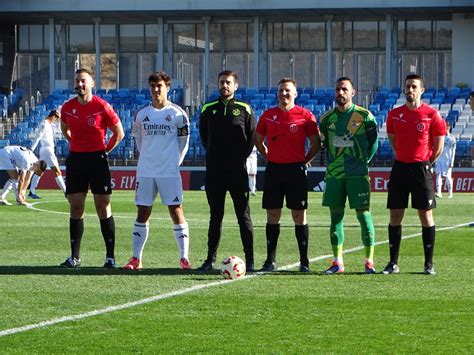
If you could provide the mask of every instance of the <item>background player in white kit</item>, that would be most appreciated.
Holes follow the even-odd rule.
[[[49,168],[54,172],[56,176],[55,181],[64,194],[66,189],[64,180],[62,176],[58,161],[54,151],[54,130],[53,126],[60,117],[59,111],[52,110],[42,123],[39,134],[32,144],[31,149],[33,152],[40,143],[39,157],[46,162]],[[28,196],[31,198],[36,199],[40,198],[36,193],[36,188],[40,180],[40,176],[34,175],[31,181],[30,192]]]
[[[139,155],[135,201],[138,210],[133,232],[133,256],[123,268],[133,270],[140,270],[142,266],[142,253],[149,234],[149,221],[154,201],[158,193],[163,204],[168,206],[169,213],[174,224],[173,228],[176,241],[179,249],[180,265],[181,269],[191,269],[188,253],[189,247],[189,229],[183,213],[182,203],[183,195],[182,182],[179,168],[189,147],[189,120],[182,108],[168,100],[167,96],[170,89],[171,79],[165,72],[154,72],[148,79],[149,87],[152,99],[152,103],[138,110],[134,118],[133,133]]]
[[[17,204],[21,205],[25,205],[25,193],[32,176],[35,174],[40,176],[46,168],[46,162],[38,159],[32,151],[24,147],[13,145],[0,149],[0,170],[6,170],[10,178],[5,184],[0,197],[0,205],[12,205],[6,199],[7,195],[13,187],[16,196]]]
[[[256,179],[258,164],[257,149],[255,145],[252,151],[246,161],[247,170],[249,181],[249,186],[250,194],[254,196],[258,195],[257,194],[256,185]]]
[[[452,168],[454,163],[456,146],[456,140],[453,135],[450,135],[451,125],[447,123],[447,127],[443,150],[441,154],[436,161],[435,165],[436,181],[436,192],[435,196],[441,198],[442,196],[442,177],[444,176],[446,180],[446,185],[448,189],[448,198],[453,198],[453,189]]]

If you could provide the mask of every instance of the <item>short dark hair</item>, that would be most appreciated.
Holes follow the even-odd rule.
[[[408,75],[407,75],[404,82],[406,83],[406,81],[411,80],[419,80],[421,84],[422,87],[424,87],[424,80],[420,75],[416,74],[410,74]]]
[[[349,81],[352,87],[355,88],[355,86],[351,78],[345,76],[341,76],[343,77],[338,78],[335,83],[337,84],[338,83],[342,81]]]
[[[237,73],[231,70],[224,70],[218,74],[218,81],[221,76],[231,76],[233,77],[235,82],[238,83],[238,78]]]
[[[471,97],[474,96],[474,92],[473,90],[470,94]]]
[[[91,71],[85,68],[80,68],[76,70],[75,74],[86,73],[92,77],[93,79],[93,75]]]
[[[168,88],[171,84],[171,79],[167,73],[163,71],[158,71],[160,72],[155,72],[150,75],[148,79],[148,83],[155,82],[163,81]]]
[[[282,78],[278,83],[278,87],[281,84],[288,83],[292,83],[296,88],[297,86],[296,80],[293,79],[288,77],[287,77]]]
[[[39,160],[39,166],[42,172],[43,172],[47,169],[47,165],[46,161],[43,160]]]

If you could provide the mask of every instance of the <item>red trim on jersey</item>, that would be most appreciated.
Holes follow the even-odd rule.
[[[295,106],[289,111],[284,111],[277,107],[272,108],[265,111],[260,118],[257,125],[256,132],[266,137],[266,143],[268,150],[267,161],[277,163],[285,163],[304,162],[306,153],[305,150],[305,145],[307,137],[319,134],[315,116],[309,111],[299,106]]]
[[[433,137],[446,135],[446,126],[445,122],[438,111],[427,105],[423,102],[418,109],[412,110],[405,105],[396,108],[389,112],[386,124],[387,126],[387,134],[395,134],[395,152],[396,160],[403,162],[410,163],[425,161],[429,160],[433,152]]]
[[[79,103],[77,97],[68,101],[62,106],[61,113],[61,120],[68,125],[71,133],[70,147],[70,151],[79,152],[88,152],[101,151],[106,149],[105,140],[107,129],[112,127],[118,124],[120,120],[116,113],[108,102],[94,95],[91,101],[84,105]]]

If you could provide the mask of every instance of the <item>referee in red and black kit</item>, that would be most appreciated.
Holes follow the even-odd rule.
[[[433,264],[433,254],[435,239],[435,227],[432,210],[436,207],[432,166],[443,150],[446,131],[446,125],[439,112],[421,101],[421,97],[424,91],[424,82],[421,76],[414,74],[406,76],[404,91],[406,98],[406,104],[389,111],[387,119],[387,134],[392,147],[395,152],[395,160],[389,177],[387,206],[390,210],[390,221],[388,229],[390,261],[383,271],[383,274],[399,273],[398,258],[402,234],[402,222],[410,193],[412,208],[417,209],[420,222],[422,226],[422,236],[425,258],[424,273],[430,275],[436,274]]]
[[[67,268],[76,268],[80,266],[80,246],[84,230],[84,217],[86,197],[90,186],[106,249],[106,256],[103,268],[112,269],[116,267],[114,252],[115,244],[115,224],[111,209],[110,196],[112,192],[111,179],[107,155],[111,151],[120,143],[124,136],[124,131],[120,120],[109,103],[92,94],[94,82],[91,72],[84,68],[76,70],[75,85],[77,97],[66,102],[61,109],[61,131],[70,144],[70,153],[66,160],[66,192],[70,208],[70,232],[71,254],[60,266]],[[112,134],[106,145],[105,140],[107,129],[111,130]]]
[[[255,119],[252,109],[248,104],[234,98],[234,93],[238,86],[238,78],[235,72],[229,70],[221,72],[218,76],[218,84],[220,97],[203,105],[199,121],[199,130],[202,143],[206,150],[206,165],[205,188],[210,211],[210,218],[208,234],[208,251],[206,260],[198,270],[203,271],[213,270],[215,264],[217,251],[221,237],[222,222],[224,215],[224,211],[226,192],[230,192],[239,226],[245,257],[247,271],[254,271],[254,255],[253,244],[254,234],[249,205],[249,186],[246,161],[255,144]]]
[[[295,226],[295,232],[300,254],[300,272],[309,272],[308,245],[309,231],[306,219],[307,200],[308,194],[307,171],[306,165],[314,158],[321,148],[321,142],[315,116],[309,111],[295,104],[297,93],[296,82],[289,78],[282,78],[278,85],[278,106],[265,111],[260,118],[257,126],[256,145],[260,153],[267,159],[262,206],[267,212],[266,236],[267,242],[267,258],[261,271],[272,271],[276,270],[275,262],[277,245],[280,232],[280,220],[284,197],[286,200],[286,206],[290,209]],[[305,152],[305,143],[309,139],[310,144],[309,149]]]

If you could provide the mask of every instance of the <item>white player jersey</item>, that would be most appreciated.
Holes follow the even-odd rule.
[[[180,176],[179,166],[188,148],[189,140],[189,119],[185,111],[175,104],[170,102],[164,107],[160,109],[154,108],[151,104],[138,110],[135,116],[132,133],[135,139],[139,155],[139,159],[137,169],[137,177],[158,177],[163,178]]]
[[[436,162],[435,169],[437,173],[445,173],[454,162],[456,146],[456,140],[453,135],[447,134],[445,137],[444,146],[443,150],[441,154],[438,158]]]
[[[46,120],[44,120],[39,129],[39,134],[35,140],[32,144],[31,149],[35,150],[37,145],[40,144],[42,149],[43,148],[54,148],[54,133],[53,126],[50,121]]]
[[[13,146],[7,146],[0,150],[0,170],[12,170],[16,169],[23,170],[29,170],[33,165],[38,160],[34,153],[26,148],[21,146],[11,145]]]

